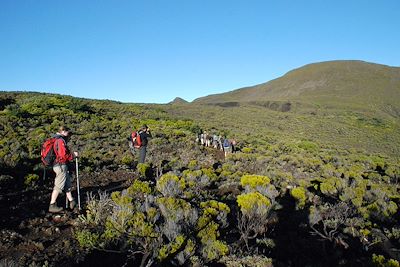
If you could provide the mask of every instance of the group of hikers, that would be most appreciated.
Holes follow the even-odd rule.
[[[51,166],[55,174],[53,190],[51,196],[49,208],[49,212],[53,213],[57,213],[63,210],[63,207],[57,206],[57,198],[60,193],[65,192],[67,200],[68,207],[72,210],[76,207],[76,202],[71,193],[71,163],[79,157],[79,153],[75,151],[71,153],[67,145],[67,144],[73,132],[66,126],[61,126],[56,134],[55,134],[44,143],[42,147],[42,161],[45,166]],[[147,125],[143,125],[139,130],[132,132],[128,139],[129,148],[134,157],[138,159],[138,163],[144,163],[146,157],[148,141],[152,136],[150,129]],[[216,133],[210,134],[206,131],[198,134],[196,140],[197,144],[207,147],[212,147],[224,151],[225,157],[230,153],[235,152],[236,141]],[[79,194],[78,190],[78,203],[80,203]]]
[[[206,147],[212,147],[219,150],[224,151],[225,158],[229,153],[234,153],[236,148],[236,140],[232,139],[228,139],[227,137],[220,134],[215,133],[211,134],[206,131],[201,131],[201,132],[197,134],[196,141],[199,144]]]

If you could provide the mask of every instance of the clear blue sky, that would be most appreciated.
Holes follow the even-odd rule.
[[[400,1],[370,0],[300,1],[278,0],[145,0],[138,1],[110,0],[67,0],[0,0],[0,91],[33,91],[57,93],[96,99],[110,99],[124,102],[147,103],[166,103],[178,96],[190,101],[199,97],[261,83],[274,79],[295,68],[314,62],[342,59],[356,59],[393,66],[400,66]]]

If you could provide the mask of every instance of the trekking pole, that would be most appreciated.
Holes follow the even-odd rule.
[[[77,185],[78,201],[78,206],[79,210],[81,210],[80,201],[80,194],[79,181],[79,177],[78,162],[78,158],[76,158],[76,171]]]
[[[45,183],[46,179],[46,167],[47,166],[43,165],[43,185]]]

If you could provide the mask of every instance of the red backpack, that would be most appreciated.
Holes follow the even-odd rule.
[[[55,141],[61,137],[53,137],[48,139],[43,143],[41,151],[41,159],[42,163],[46,166],[51,166],[53,165],[56,158],[56,154],[54,148]]]
[[[133,145],[136,148],[140,148],[142,146],[142,142],[141,137],[138,131],[134,131],[136,132],[132,132],[131,137]]]

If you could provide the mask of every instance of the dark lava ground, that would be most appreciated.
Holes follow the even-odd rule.
[[[0,266],[87,266],[91,265],[85,251],[80,248],[73,236],[73,227],[79,215],[83,210],[75,209],[74,211],[66,210],[59,214],[51,214],[47,212],[53,183],[51,176],[45,182],[42,178],[33,188],[19,188],[15,185],[1,183],[0,194]],[[88,192],[96,193],[100,190],[110,192],[128,187],[135,176],[131,170],[124,170],[112,171],[106,170],[100,173],[80,174],[80,185],[81,207],[84,208]],[[57,200],[59,206],[65,206],[65,195],[61,194]],[[73,196],[77,200],[76,179],[73,180]]]

